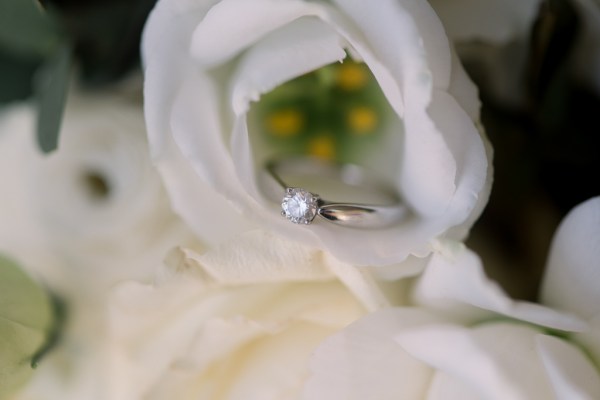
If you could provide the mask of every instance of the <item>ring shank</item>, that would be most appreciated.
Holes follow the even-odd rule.
[[[349,186],[357,188],[362,192],[371,192],[386,200],[381,204],[368,204],[349,202],[336,202],[319,199],[319,207],[317,215],[330,222],[347,227],[370,229],[383,228],[395,224],[405,216],[407,211],[396,192],[389,186],[368,174],[366,170],[353,164],[334,164],[311,158],[291,158],[283,160],[269,162],[266,166],[266,170],[284,191],[290,187],[280,175],[295,175],[312,176],[335,179]]]
[[[392,225],[398,221],[404,216],[406,211],[404,207],[396,206],[377,206],[353,204],[332,203],[330,204],[325,204],[319,208],[318,215],[334,223],[360,228],[381,228]]]

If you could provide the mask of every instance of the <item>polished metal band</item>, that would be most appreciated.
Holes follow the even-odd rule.
[[[317,215],[326,220],[347,227],[369,229],[384,228],[394,224],[401,220],[407,212],[397,193],[390,186],[383,183],[372,176],[363,168],[352,164],[337,164],[324,162],[313,158],[291,158],[289,159],[271,161],[266,166],[266,170],[285,192],[282,202],[282,214],[294,223],[305,224],[310,224]],[[289,174],[319,177],[325,177],[342,182],[346,185],[377,194],[384,204],[366,204],[350,202],[336,202],[324,200],[319,196],[301,188],[288,186],[282,177]]]

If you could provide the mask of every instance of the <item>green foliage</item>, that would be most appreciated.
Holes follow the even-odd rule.
[[[141,33],[148,14],[153,7],[156,0],[88,0],[84,2],[73,0],[46,0],[47,7],[58,12],[61,18],[61,24],[68,33],[72,43],[78,67],[79,78],[88,86],[103,86],[121,78],[134,68],[139,66],[140,46]]]
[[[33,0],[0,0],[0,72],[5,72],[0,87],[3,92],[1,100],[6,102],[27,97],[31,94],[33,78],[41,66],[36,88],[39,102],[38,134],[39,146],[45,153],[54,150],[57,145],[60,126],[69,80],[71,62],[70,47],[66,36],[56,18]]]
[[[13,262],[0,256],[0,398],[5,398],[23,385],[30,377],[33,371],[32,362],[41,349],[46,345],[49,333],[53,324],[53,312],[51,300],[44,290],[37,285]]]
[[[30,60],[18,59],[0,48],[0,105],[4,103],[26,98],[30,96],[32,92],[31,78],[35,72],[39,65],[39,60]]]
[[[60,44],[62,39],[55,21],[44,12],[37,3],[32,0],[0,0],[0,47],[24,57],[44,57],[53,53]]]
[[[71,72],[71,48],[67,45],[65,45],[53,55],[39,73],[36,88],[39,108],[38,113],[37,132],[38,144],[41,150],[45,152],[50,152],[57,148],[58,140],[64,107],[66,102],[67,94]]]
[[[0,104],[28,98],[35,94],[39,109],[37,136],[40,148],[45,152],[53,151],[57,146],[62,116],[71,77],[72,64],[78,64],[79,77],[85,84],[101,86],[118,80],[139,64],[139,42],[145,21],[156,0],[92,0],[84,2],[69,0],[0,0]]]

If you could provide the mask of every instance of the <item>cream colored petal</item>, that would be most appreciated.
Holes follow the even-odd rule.
[[[170,109],[181,84],[187,74],[193,67],[188,57],[191,35],[197,23],[218,0],[164,0],[157,3],[147,19],[142,38],[141,49],[144,71],[144,108],[151,153],[154,159],[159,158],[165,145],[165,140],[170,130]]]
[[[453,325],[431,325],[403,332],[396,336],[397,341],[405,351],[421,361],[459,381],[467,388],[467,395],[477,392],[482,398],[499,400],[514,399],[552,398],[552,390],[541,362],[535,351],[534,340],[538,332],[529,326],[509,323],[488,323],[472,329]],[[429,399],[444,399],[444,388],[437,385],[435,394],[430,394]]]
[[[575,207],[563,220],[554,236],[544,277],[541,290],[542,303],[589,318],[600,313],[600,292],[598,288],[600,284],[600,197],[595,197]]]
[[[277,86],[303,74],[310,72],[331,63],[343,60],[346,56],[343,46],[343,41],[333,28],[316,18],[305,17],[297,19],[282,27],[269,33],[245,52],[238,64],[230,83],[232,108],[235,114],[239,115],[248,111],[250,101],[258,101],[261,94],[269,92]]]
[[[186,222],[195,221],[189,225],[204,242],[213,245],[226,240],[238,232],[248,229],[251,225],[245,221],[222,195],[214,192],[206,172],[191,168],[190,161],[183,158],[196,145],[192,141],[199,132],[216,134],[218,115],[212,107],[217,98],[215,93],[212,100],[207,101],[205,96],[210,96],[205,78],[196,77],[198,73],[189,56],[189,48],[193,31],[197,24],[217,1],[164,0],[158,3],[147,20],[142,41],[142,52],[144,67],[144,111],[151,154],[164,182],[174,209]],[[180,93],[181,86],[190,77],[199,81],[190,86],[202,85],[206,93]],[[188,110],[186,106],[191,108],[190,114],[198,119],[189,121],[180,109]],[[184,121],[172,123],[173,116],[183,115]],[[192,138],[186,140],[181,131],[187,132]],[[178,144],[183,146],[184,153],[178,148]]]
[[[197,268],[201,268],[209,279],[220,284],[234,285],[267,282],[275,282],[325,280],[333,277],[325,262],[321,251],[264,231],[250,231],[203,253],[198,253],[186,248],[180,250],[183,258],[179,261]]]
[[[345,399],[350,400],[374,399],[387,400],[424,398],[434,371],[406,353],[392,338],[400,332],[421,326],[441,322],[440,318],[429,314],[422,310],[406,308],[404,309],[389,309],[370,314],[327,339],[318,347],[311,360],[311,374],[305,386],[302,399],[311,400]]]
[[[294,0],[279,1],[275,0],[258,0],[250,2],[243,0],[222,0],[212,7],[194,31],[191,43],[191,53],[196,61],[205,69],[223,63],[268,33],[290,23],[301,16],[321,14],[322,8],[317,4]],[[230,29],[223,30],[223,21],[226,21]]]
[[[451,53],[441,25],[435,14],[428,4],[411,1],[381,1],[377,7],[372,7],[367,3],[351,0],[341,0],[336,2],[342,10],[350,15],[367,40],[374,54],[391,72],[398,83],[405,103],[405,107],[403,116],[405,127],[402,157],[403,161],[397,178],[405,200],[419,213],[428,216],[439,216],[447,206],[455,190],[456,163],[444,140],[443,134],[425,112],[432,99],[434,88],[447,89],[451,72]],[[389,41],[390,35],[397,40]]]
[[[307,247],[279,236],[262,231],[250,231],[228,242],[202,253],[180,247],[170,266],[176,270],[194,270],[200,272],[196,275],[208,286],[216,284],[227,285],[235,285],[272,282],[283,282],[322,281],[338,278],[368,310],[374,310],[389,306],[389,302],[373,276],[367,271],[361,270],[352,265],[340,261],[328,254],[317,249]]]
[[[589,322],[590,327],[589,329],[574,336],[574,341],[581,344],[581,345],[586,351],[588,355],[592,360],[596,366],[600,365],[600,314],[592,318]]]
[[[126,282],[118,287],[111,298],[111,318],[112,372],[123,384],[117,398],[138,398],[143,395],[166,396],[170,393],[208,399],[237,398],[250,390],[261,399],[279,398],[289,391],[298,390],[305,377],[308,357],[313,348],[327,336],[364,314],[364,309],[344,286],[332,280],[322,282],[268,283],[245,285],[214,284],[210,287],[189,270],[181,270],[155,287]]]
[[[436,371],[431,381],[426,400],[433,400],[456,399],[465,400],[481,400],[482,397],[478,391],[467,383],[443,371]]]
[[[16,260],[26,269],[35,276],[40,277],[53,285],[63,282],[65,278],[56,267],[60,265],[48,242],[43,227],[34,211],[36,207],[36,200],[31,194],[31,184],[30,177],[34,169],[34,165],[42,159],[43,155],[37,149],[33,133],[35,129],[35,110],[30,104],[23,104],[4,108],[0,113],[0,182],[3,194],[0,199],[0,252],[6,256]]]
[[[587,399],[591,400],[600,398],[600,375],[597,369],[580,349],[564,340],[555,337],[544,335],[539,335],[536,339],[536,346],[556,394],[556,397],[560,399]]]
[[[168,171],[173,170],[174,174],[169,174],[165,184],[179,190],[171,190],[171,195],[180,207],[179,212],[191,217],[195,231],[199,233],[201,237],[213,245],[253,226],[252,222],[244,218],[241,206],[250,207],[248,194],[244,192],[234,169],[234,165],[227,146],[221,134],[223,128],[221,124],[217,102],[219,98],[214,82],[201,72],[193,72],[186,78],[186,85],[181,88],[172,106],[170,126],[176,148],[170,147],[168,154],[156,161],[159,169]],[[180,159],[182,155],[194,171],[189,171]],[[179,168],[183,168],[183,176],[174,175]],[[196,177],[187,174],[187,171],[195,173]],[[208,102],[205,96],[215,100]],[[214,193],[214,187],[221,189]],[[182,180],[190,177],[190,181]],[[195,206],[189,202],[196,202]]]
[[[448,313],[453,314],[472,322],[485,318],[489,318],[489,311],[533,323],[557,329],[568,331],[584,331],[587,327],[586,323],[576,316],[560,312],[538,304],[519,301],[514,301],[507,296],[497,283],[492,281],[486,277],[479,257],[460,243],[445,242],[438,252],[434,253],[428,266],[416,285],[414,293],[414,301],[418,304],[443,310]]]

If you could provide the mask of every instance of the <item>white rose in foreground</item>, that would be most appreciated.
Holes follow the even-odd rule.
[[[65,284],[82,292],[95,288],[100,290],[120,279],[146,279],[152,276],[169,250],[192,236],[171,210],[160,180],[149,160],[141,105],[122,96],[107,94],[84,94],[73,92],[69,99],[64,116],[58,151],[43,156],[38,150],[35,141],[35,110],[26,105],[14,107],[6,111],[1,123],[3,157],[0,161],[3,187],[8,195],[3,197],[2,210],[14,223],[4,223],[0,231],[0,237],[7,237],[3,250],[19,259],[24,255],[23,262],[35,268],[47,269],[45,257],[48,253],[65,270],[55,273]],[[36,259],[26,262],[40,252],[44,247],[46,252]]]
[[[564,221],[555,237],[545,280],[543,299],[557,308],[573,312],[570,316],[539,305],[512,301],[502,295],[497,285],[484,281],[480,261],[475,255],[463,249],[436,254],[414,290],[413,299],[420,307],[391,309],[374,313],[365,317],[327,340],[316,352],[311,364],[312,375],[304,393],[304,399],[361,398],[396,399],[426,398],[431,399],[600,399],[600,372],[597,366],[600,359],[600,303],[596,289],[599,283],[600,198],[595,198],[576,208]]]
[[[202,1],[163,0],[158,2],[147,23],[143,43],[145,71],[145,112],[152,155],[165,183],[175,209],[205,241],[215,245],[250,229],[259,228],[328,251],[341,260],[358,265],[388,265],[403,261],[411,254],[422,257],[430,253],[432,240],[441,235],[461,240],[487,200],[491,171],[486,145],[478,129],[479,104],[475,88],[454,56],[440,20],[427,2],[381,0],[374,2],[354,1],[244,0]],[[279,216],[279,205],[269,200],[258,182],[266,161],[275,154],[256,119],[261,99],[313,70],[325,82],[332,82],[326,66],[342,61],[351,66],[362,62],[374,76],[385,107],[366,109],[357,114],[360,127],[374,123],[372,111],[387,108],[390,114],[378,128],[379,139],[375,146],[358,152],[356,162],[373,170],[397,190],[408,210],[407,217],[389,228],[367,231],[343,227],[321,221],[308,226],[293,225]],[[326,155],[334,150],[325,137],[316,142],[316,154]],[[333,124],[343,124],[328,114],[326,119]],[[291,114],[284,121],[302,121]],[[204,207],[207,201],[220,206]]]
[[[457,324],[437,314],[421,309],[404,308],[387,310],[371,314],[325,342],[317,351],[312,363],[313,376],[308,382],[303,399],[362,399],[366,398],[389,399],[549,399],[596,398],[600,393],[600,376],[591,361],[578,345],[537,327],[512,321],[494,321],[469,327]]]
[[[232,242],[201,254],[188,249],[180,249],[174,254],[165,276],[154,286],[132,282],[119,285],[111,298],[110,367],[113,377],[111,399],[221,399],[260,400],[297,398],[307,377],[309,356],[320,342],[369,311],[389,304],[369,276],[352,266],[341,263],[321,252],[280,238],[259,233],[244,234]],[[269,252],[258,253],[255,248],[266,241],[271,245]]]
[[[38,150],[35,137],[36,110],[28,105],[16,105],[5,109],[0,117],[0,182],[3,190],[0,202],[0,252],[17,260],[50,291],[65,303],[67,318],[56,347],[41,359],[32,380],[18,398],[23,400],[56,398],[77,399],[105,399],[110,386],[107,380],[105,295],[109,286],[122,279],[149,280],[162,264],[167,252],[175,246],[190,241],[193,236],[171,211],[160,180],[149,159],[141,104],[119,93],[89,93],[72,92],[69,98],[62,125],[59,148],[53,154],[43,155]]]

